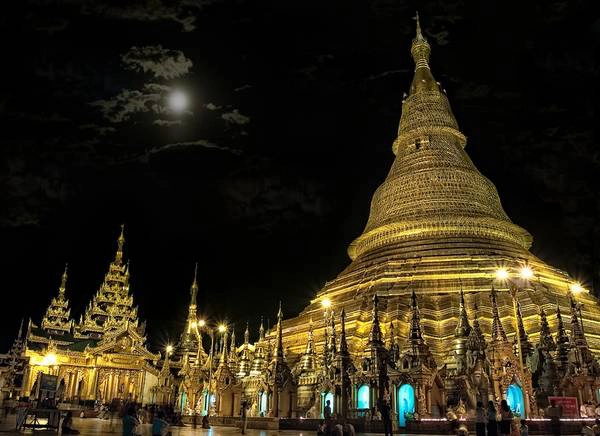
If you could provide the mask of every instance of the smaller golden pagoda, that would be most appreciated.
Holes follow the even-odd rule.
[[[48,373],[58,376],[60,397],[63,402],[96,401],[109,402],[116,399],[150,402],[155,394],[153,390],[158,381],[158,371],[152,364],[160,359],[160,355],[152,353],[146,349],[145,324],[139,324],[137,310],[133,305],[133,298],[129,291],[129,265],[123,262],[124,230],[123,225],[117,243],[117,252],[99,289],[90,302],[77,324],[72,320],[68,301],[66,297],[68,273],[67,266],[63,272],[57,296],[53,298],[40,324],[28,323],[23,354],[28,360],[21,391],[22,396],[33,395],[38,373]]]

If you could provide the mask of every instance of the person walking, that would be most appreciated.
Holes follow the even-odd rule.
[[[130,405],[122,419],[122,432],[123,436],[138,436],[137,429],[139,422],[137,416],[135,407],[132,405]]]
[[[478,400],[476,410],[476,436],[486,436],[486,425],[488,421],[488,414],[486,410],[485,410],[481,401]]]
[[[487,436],[496,436],[498,428],[497,417],[497,412],[493,401],[491,399],[488,403],[487,414],[488,412],[487,423]]]
[[[242,421],[242,429],[241,433],[244,434],[246,433],[248,417],[247,415],[248,409],[248,402],[243,400],[242,405],[241,415]]]
[[[159,411],[155,417],[152,423],[152,436],[166,436],[171,433],[168,432],[169,426],[168,422],[164,419],[164,415],[162,411]]]
[[[500,436],[510,436],[511,432],[511,426],[513,418],[512,412],[506,400],[504,398],[501,402],[500,411],[501,418],[500,425]]]

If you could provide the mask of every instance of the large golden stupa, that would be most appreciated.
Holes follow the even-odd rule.
[[[509,337],[514,336],[516,327],[515,310],[509,288],[518,289],[517,299],[520,304],[525,328],[531,343],[538,343],[540,311],[545,309],[552,332],[557,328],[557,303],[563,314],[571,313],[570,294],[579,305],[586,336],[593,354],[600,352],[600,308],[596,299],[580,286],[566,273],[545,263],[530,252],[532,237],[527,231],[512,222],[503,209],[496,188],[475,166],[465,151],[466,137],[460,131],[444,88],[434,79],[429,63],[431,48],[418,26],[411,48],[415,71],[408,95],[404,100],[397,137],[391,147],[396,157],[387,177],[376,191],[372,199],[369,219],[363,233],[350,244],[348,252],[353,262],[333,280],[327,282],[314,300],[295,318],[284,322],[284,343],[290,357],[303,352],[310,319],[315,322],[315,341],[323,341],[324,327],[322,302],[327,302],[335,313],[345,309],[348,344],[352,353],[363,350],[368,339],[373,295],[377,293],[380,303],[380,319],[387,339],[390,322],[394,322],[393,334],[399,342],[406,338],[409,330],[411,294],[414,290],[418,298],[424,337],[439,365],[446,363],[452,368],[457,345],[455,333],[459,322],[462,288],[469,319],[476,316],[486,337],[491,336],[493,316],[490,295],[492,286],[496,289],[500,317]],[[525,267],[534,274],[526,282],[517,274]],[[502,267],[506,280],[498,281],[496,273]]]

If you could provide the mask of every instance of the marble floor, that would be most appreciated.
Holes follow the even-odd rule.
[[[103,420],[96,418],[89,418],[83,419],[77,418],[73,418],[73,427],[79,430],[81,435],[92,435],[99,436],[118,435],[122,434],[121,421],[116,419],[112,423],[108,420]],[[173,427],[171,430],[173,436],[227,436],[240,435],[239,428],[215,426],[208,430],[198,428],[194,429],[190,426],[184,427]],[[316,435],[316,432],[296,431],[256,430],[252,429],[248,429],[246,435],[251,436],[293,436]],[[0,434],[12,435],[27,434],[35,433],[29,430],[19,432],[15,431],[15,415],[9,415],[8,419],[0,421]],[[142,436],[151,436],[151,427],[149,423],[141,426]],[[34,431],[39,435],[48,435],[57,433],[47,431]]]

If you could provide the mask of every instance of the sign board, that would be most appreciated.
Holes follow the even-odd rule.
[[[548,400],[549,404],[554,404],[562,408],[562,413],[561,417],[570,418],[579,418],[579,410],[576,396],[574,397],[548,396]]]
[[[40,390],[47,391],[55,391],[57,390],[58,378],[56,375],[53,375],[41,373],[40,375],[39,388]]]

